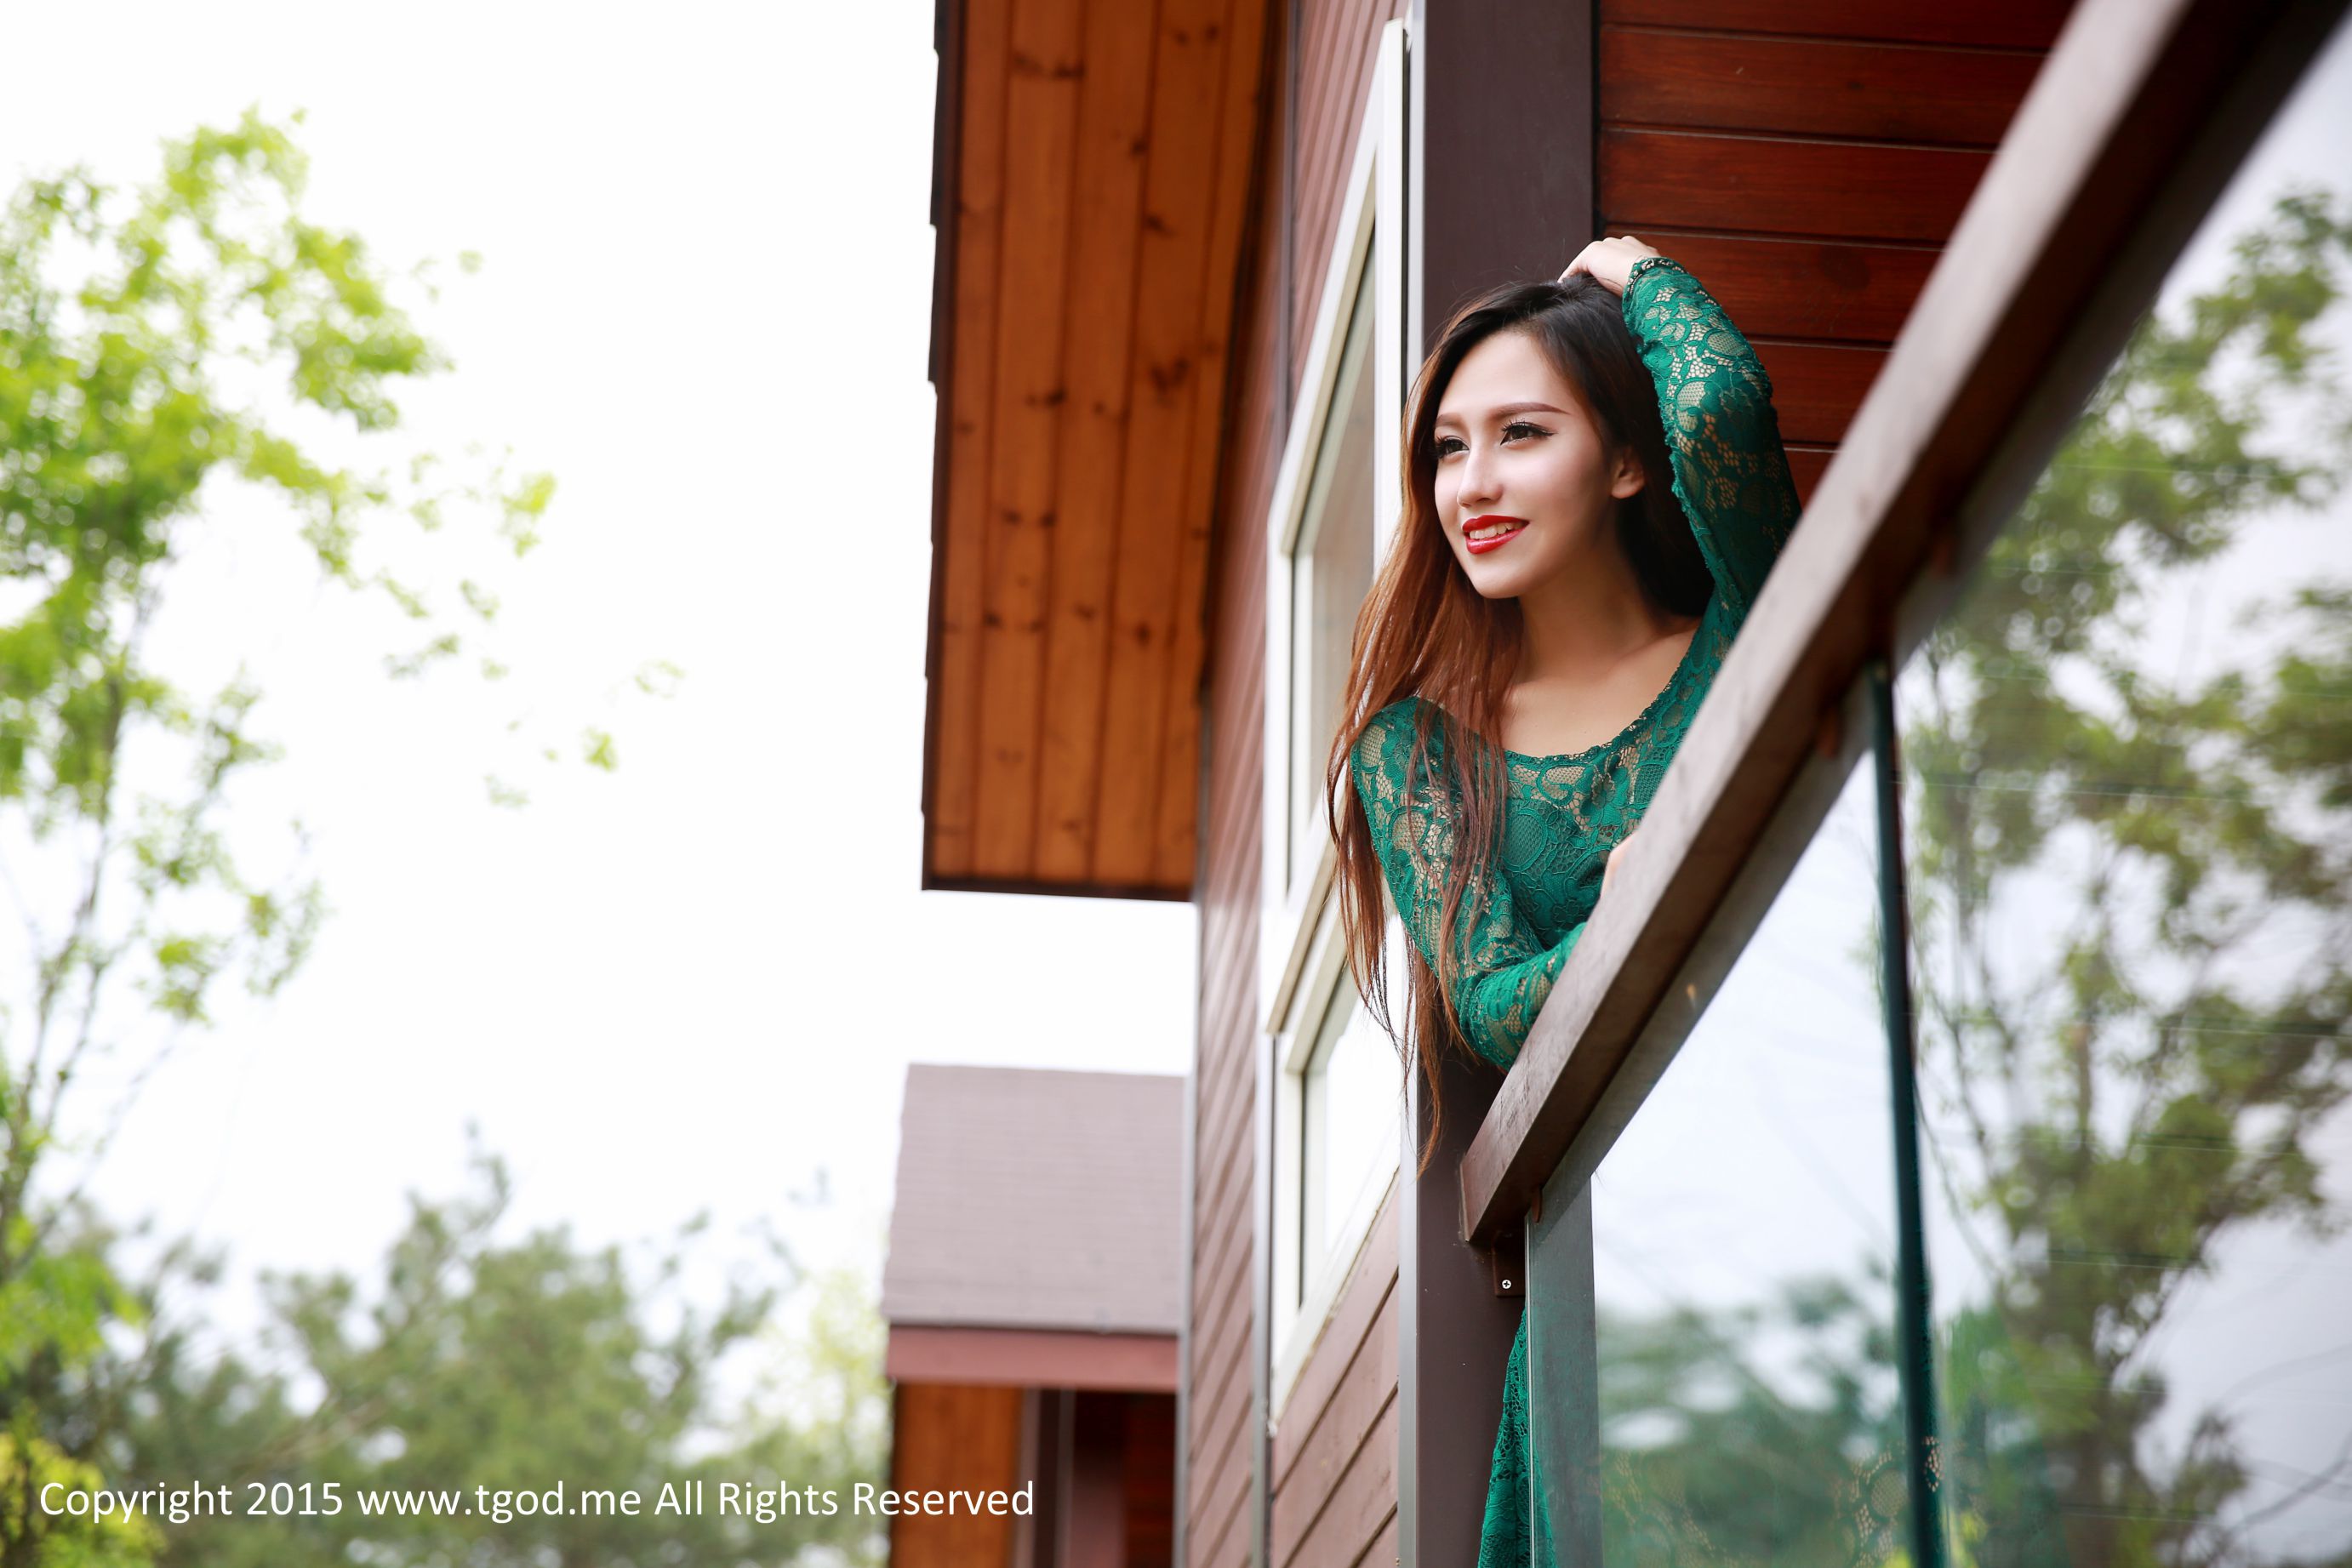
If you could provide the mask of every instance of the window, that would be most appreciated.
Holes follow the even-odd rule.
[[[1338,727],[1354,622],[1371,582],[1373,565],[1373,394],[1368,352],[1373,333],[1372,267],[1366,265],[1349,304],[1345,340],[1291,557],[1290,726],[1286,888],[1297,887],[1311,874],[1325,845],[1323,785],[1329,744]]]
[[[1403,26],[1391,22],[1384,33],[1371,96],[1339,221],[1267,523],[1267,609],[1261,979],[1273,1068],[1273,1308],[1276,1407],[1307,1357],[1393,1180],[1402,1138],[1403,1067],[1393,1046],[1355,997],[1330,893],[1336,862],[1324,806],[1325,767],[1339,726],[1352,632],[1397,509],[1395,448],[1403,400],[1402,239]],[[1402,931],[1391,922],[1391,970],[1402,982]]]
[[[1391,1041],[1360,1001],[1349,976],[1336,924],[1326,913],[1287,1025],[1274,1040],[1274,1109],[1276,1186],[1273,1226],[1274,1407],[1277,1410],[1313,1347],[1399,1170],[1403,1128],[1403,1066]],[[1392,1017],[1402,1005],[1403,934],[1392,919],[1388,942]]]
[[[1303,1063],[1301,1150],[1302,1168],[1301,1260],[1308,1266],[1328,1265],[1348,1236],[1366,1226],[1397,1162],[1398,1058],[1386,1034],[1377,1028],[1349,987],[1337,988]],[[1316,1282],[1311,1273],[1302,1281],[1302,1291],[1311,1291]]]

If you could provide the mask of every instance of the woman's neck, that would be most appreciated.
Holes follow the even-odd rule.
[[[1601,546],[1589,552],[1589,557],[1519,598],[1525,641],[1514,684],[1561,682],[1579,685],[1604,676],[1630,655],[1668,635],[1687,622],[1656,609],[1620,549]]]

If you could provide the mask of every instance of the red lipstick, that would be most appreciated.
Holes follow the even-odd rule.
[[[1526,528],[1528,519],[1496,514],[1483,514],[1465,520],[1463,528],[1465,547],[1472,554],[1483,554],[1500,548]],[[1499,526],[1504,526],[1504,530],[1481,538],[1469,538],[1472,531]]]

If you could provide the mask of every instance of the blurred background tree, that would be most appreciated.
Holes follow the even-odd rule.
[[[2215,1273],[2230,1239],[2258,1228],[2322,1239],[2352,1218],[2326,1190],[2352,1075],[2352,580],[2288,530],[2339,502],[2352,476],[2352,400],[2339,348],[2352,214],[2326,193],[2291,193],[2234,244],[2226,277],[2143,323],[1903,689],[1922,1055],[1937,1101],[1928,1144],[1985,1291],[1948,1325],[1946,1481],[1975,1563],[2218,1564],[2266,1560],[2244,1530],[2352,1480],[2352,1440],[2284,1493],[2262,1491],[2231,1410],[2172,1410],[2166,1347],[2196,1282]],[[2234,612],[2203,637],[2158,630],[2199,594]],[[2263,552],[2250,584],[2234,583],[2224,561],[2257,543]]]
[[[794,1281],[787,1268],[658,1333],[647,1324],[683,1254],[635,1281],[613,1252],[581,1252],[562,1231],[497,1241],[505,1180],[486,1162],[484,1193],[449,1205],[418,1205],[373,1300],[341,1277],[276,1281],[269,1310],[281,1371],[238,1353],[204,1354],[185,1302],[218,1278],[221,1262],[174,1246],[127,1283],[121,1236],[84,1198],[86,1178],[144,1080],[185,1031],[208,1025],[224,981],[268,997],[302,966],[327,910],[294,824],[265,869],[234,809],[239,780],[278,754],[252,725],[260,693],[244,673],[195,690],[151,654],[157,612],[226,498],[263,497],[328,580],[393,605],[411,635],[385,657],[394,678],[469,658],[488,681],[507,672],[480,644],[499,612],[492,578],[389,565],[420,546],[434,567],[529,553],[554,489],[549,476],[444,464],[399,439],[404,393],[447,366],[400,301],[433,294],[427,270],[395,277],[360,240],[303,216],[304,158],[287,129],[251,115],[166,146],[160,178],[131,193],[77,172],[29,182],[0,209],[0,878],[26,936],[0,1002],[0,1565],[339,1561],[363,1537],[380,1562],[451,1561],[681,1562],[730,1539],[716,1521],[541,1521],[533,1528],[442,1521],[285,1518],[170,1528],[49,1517],[37,1504],[47,1480],[81,1485],[430,1478],[438,1485],[619,1486],[719,1462],[711,1368],[761,1329]],[[819,1316],[840,1397],[823,1423],[752,1422],[729,1441],[865,1476],[878,1469],[863,1321],[835,1290]],[[820,1537],[856,1557],[863,1536],[842,1525],[739,1539],[744,1560],[781,1561]],[[610,769],[613,737],[592,728],[576,738],[580,759]],[[493,776],[493,801],[520,804],[521,792]]]

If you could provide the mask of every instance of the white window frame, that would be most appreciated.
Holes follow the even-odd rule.
[[[1407,371],[1405,297],[1406,71],[1404,23],[1391,20],[1381,31],[1370,97],[1341,203],[1332,251],[1267,517],[1265,770],[1259,969],[1273,1071],[1272,1412],[1277,1414],[1317,1341],[1378,1212],[1379,1202],[1364,1203],[1346,1218],[1324,1260],[1303,1259],[1305,1074],[1320,1025],[1349,978],[1333,893],[1337,868],[1318,775],[1307,783],[1318,802],[1306,829],[1319,843],[1312,862],[1295,878],[1292,834],[1299,819],[1290,773],[1295,748],[1292,693],[1306,687],[1307,672],[1295,668],[1292,607],[1310,586],[1308,551],[1302,549],[1306,505],[1333,406],[1350,315],[1367,266],[1373,267],[1370,362],[1373,404],[1372,564],[1383,559],[1401,509],[1400,443]],[[1392,913],[1388,923],[1392,1017],[1402,1017],[1402,935]],[[1396,1144],[1401,1156],[1405,1134],[1401,1113]]]

